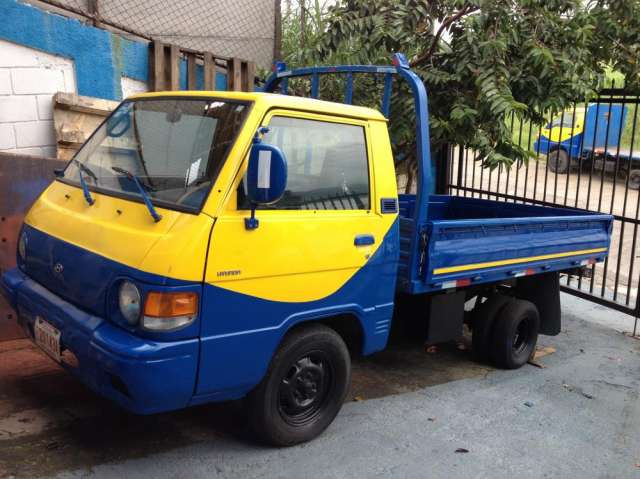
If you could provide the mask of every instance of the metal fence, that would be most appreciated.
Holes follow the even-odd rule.
[[[606,261],[593,266],[577,275],[563,275],[560,285],[564,291],[631,315],[636,318],[633,334],[639,333],[640,302],[638,292],[640,284],[640,129],[639,95],[611,86],[592,101],[576,105],[555,115],[547,115],[548,124],[536,125],[513,117],[509,123],[514,142],[533,153],[533,158],[526,164],[509,168],[503,167],[491,170],[482,167],[473,151],[465,148],[450,149],[446,185],[450,194],[533,204],[578,208],[611,214],[615,217],[610,254]]]
[[[244,0],[240,2],[232,0],[39,0],[30,2],[49,6],[66,14],[70,14],[87,20],[97,26],[106,26],[144,38],[158,40],[194,50],[211,52],[220,57],[236,57],[253,61],[260,67],[269,68],[273,60],[276,31],[276,11],[279,5],[279,0]]]

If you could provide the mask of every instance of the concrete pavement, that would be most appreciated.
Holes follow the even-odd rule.
[[[254,444],[246,432],[241,408],[234,404],[209,406],[147,418],[126,415],[59,375],[59,380],[74,390],[75,402],[59,401],[51,408],[41,396],[54,393],[30,386],[40,399],[30,410],[49,411],[49,422],[33,432],[0,439],[0,476],[77,478],[82,477],[154,478],[351,477],[593,477],[640,478],[640,343],[615,329],[631,329],[633,321],[625,316],[563,294],[564,326],[559,337],[542,337],[542,345],[552,345],[558,351],[541,359],[544,369],[528,365],[517,371],[500,371],[471,363],[469,351],[445,345],[434,354],[402,346],[355,363],[353,396],[361,400],[347,403],[333,425],[317,441],[287,449],[272,449]],[[14,426],[23,412],[18,408],[12,412]],[[0,435],[7,422],[0,408]]]

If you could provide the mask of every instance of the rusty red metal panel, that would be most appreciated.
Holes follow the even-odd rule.
[[[0,272],[15,266],[17,241],[17,236],[25,214],[43,190],[50,184],[54,177],[53,170],[64,166],[67,162],[40,157],[0,153]],[[0,341],[19,338],[23,336],[14,319],[15,314],[4,300],[0,297]]]

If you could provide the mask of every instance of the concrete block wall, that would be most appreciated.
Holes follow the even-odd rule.
[[[85,24],[75,19],[65,17],[17,0],[0,0],[0,12],[2,16],[0,23],[0,151],[45,156],[55,156],[55,142],[52,118],[52,94],[58,91],[111,100],[120,100],[132,94],[146,90],[149,71],[149,42],[133,40],[124,36]],[[187,89],[186,60],[180,63],[180,89]],[[226,75],[218,71],[216,78],[216,89],[226,90]],[[203,68],[199,65],[196,71],[197,88],[203,88]]]
[[[59,91],[76,93],[76,83],[74,65],[72,60],[6,41],[0,39],[0,151],[14,153],[50,157],[56,157],[56,143],[53,122],[53,94]]]

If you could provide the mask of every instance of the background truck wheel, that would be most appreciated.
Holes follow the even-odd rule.
[[[569,156],[565,150],[557,149],[550,152],[548,160],[549,169],[553,172],[557,173],[562,174],[568,173],[570,165],[570,161]]]
[[[525,300],[515,299],[507,304],[499,313],[492,329],[492,346],[491,356],[496,366],[506,369],[517,369],[526,363],[535,351],[540,325],[540,320],[538,310],[534,304]]]
[[[272,360],[268,371],[264,379],[248,397],[249,419],[251,427],[261,440],[275,446],[289,446],[311,440],[323,432],[334,419],[341,408],[350,385],[351,369],[350,356],[344,341],[334,330],[322,325],[311,325],[294,331],[286,336]]]
[[[629,172],[629,180],[628,184],[630,189],[636,190],[640,190],[640,170],[636,169],[634,169]]]
[[[512,298],[501,294],[493,294],[483,303],[477,306],[473,313],[472,322],[472,351],[475,360],[479,362],[488,362],[490,358],[489,350],[490,352],[491,333],[495,320],[498,314],[502,309]]]

